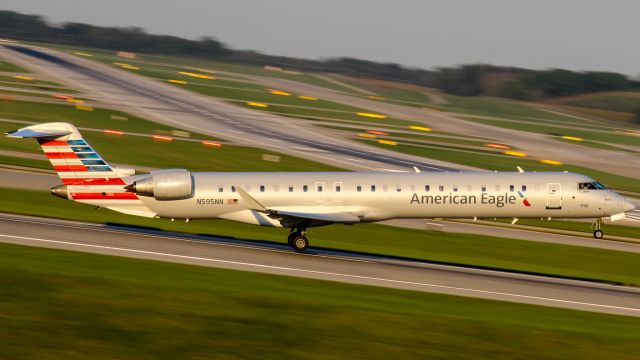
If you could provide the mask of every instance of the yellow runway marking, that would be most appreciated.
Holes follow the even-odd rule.
[[[388,145],[397,145],[397,142],[388,140],[379,140],[378,143]]]
[[[562,136],[563,139],[574,141],[583,141],[584,139],[579,137],[569,136]]]
[[[284,96],[291,96],[291,94],[290,93],[279,90],[272,89],[268,89],[268,91],[272,94]]]
[[[433,130],[432,129],[428,127],[417,126],[413,125],[415,126],[409,126],[409,128],[413,130],[429,132]]]
[[[357,112],[356,115],[364,117],[377,118],[381,119],[385,119],[386,117],[386,115],[371,113],[361,112]]]
[[[527,155],[526,153],[517,151],[505,151],[504,154],[513,156],[522,157],[526,157]]]
[[[268,106],[267,104],[256,102],[246,102],[247,105],[256,107],[267,108]]]
[[[361,133],[357,135],[360,137],[367,138],[372,138],[370,139],[376,138],[376,135],[365,133]]]
[[[204,79],[214,79],[214,77],[209,75],[193,73],[189,72],[178,72],[178,74],[192,77]]]
[[[563,165],[563,163],[559,161],[544,159],[538,161],[541,163],[553,165]]]

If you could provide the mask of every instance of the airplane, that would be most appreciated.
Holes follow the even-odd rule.
[[[288,244],[296,251],[304,252],[309,245],[307,228],[334,224],[353,224],[375,222],[392,219],[463,218],[512,218],[514,224],[519,218],[565,219],[584,218],[595,219],[593,237],[603,239],[602,224],[604,220],[617,221],[625,218],[625,213],[635,210],[635,206],[620,195],[587,176],[568,172],[479,172],[422,172],[384,173],[349,172],[191,172],[185,169],[168,169],[153,171],[147,174],[136,174],[134,169],[112,167],[84,140],[76,127],[68,123],[54,122],[28,126],[5,134],[14,138],[36,138],[63,183],[50,189],[54,196],[127,214],[152,218],[190,219],[224,219],[264,226],[289,228]]]

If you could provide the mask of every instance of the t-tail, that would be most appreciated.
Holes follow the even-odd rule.
[[[143,203],[135,193],[129,192],[124,188],[134,180],[128,181],[128,177],[135,175],[135,169],[116,168],[110,165],[84,140],[76,127],[68,123],[43,123],[26,127],[6,133],[8,137],[19,138],[35,138],[63,183],[51,189],[52,194],[62,198],[107,208],[128,214],[151,217],[155,215]]]

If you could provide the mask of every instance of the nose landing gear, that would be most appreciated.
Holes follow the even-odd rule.
[[[595,239],[602,239],[604,234],[602,230],[601,229],[602,221],[601,219],[597,219],[595,223],[591,226],[594,228],[593,235]]]
[[[309,241],[306,236],[306,229],[301,227],[296,228],[292,230],[288,237],[288,244],[297,252],[303,252],[307,249],[309,245]]]

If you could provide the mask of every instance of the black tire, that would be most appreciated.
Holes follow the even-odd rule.
[[[599,230],[595,230],[593,233],[594,238],[598,239],[602,239],[604,234],[603,231]]]
[[[293,232],[288,235],[288,245],[292,247],[293,247],[293,242],[296,236],[298,236],[298,234],[294,232]]]
[[[299,252],[303,252],[307,249],[309,245],[309,241],[306,237],[301,235],[297,235],[292,242],[291,245],[295,251]]]

